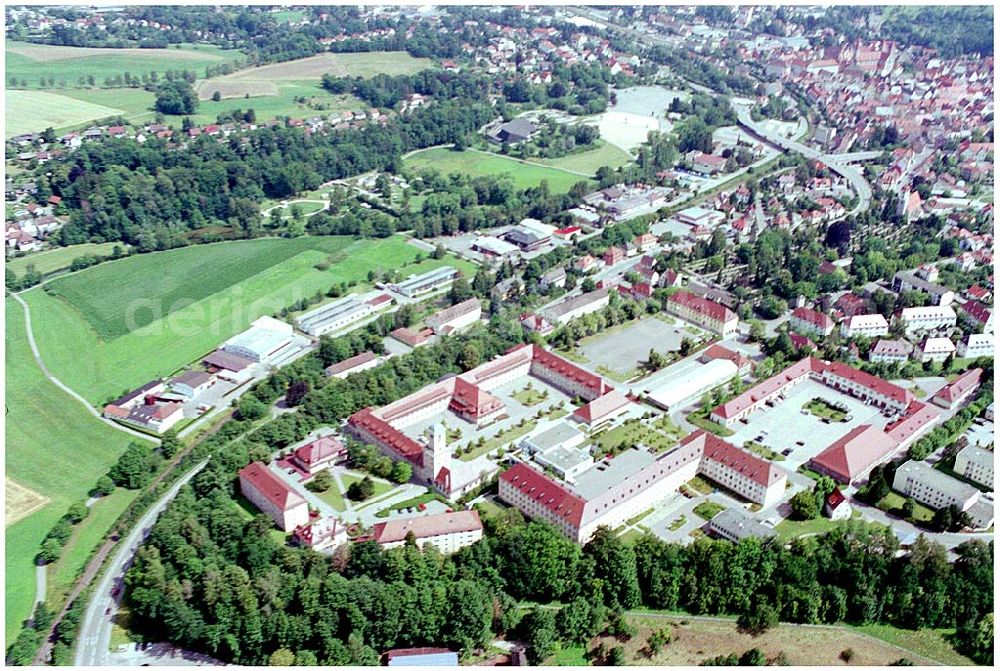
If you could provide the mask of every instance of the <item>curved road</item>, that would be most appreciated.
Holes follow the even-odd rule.
[[[847,216],[856,215],[867,210],[871,203],[872,197],[872,189],[859,170],[854,166],[844,162],[845,155],[826,154],[805,145],[795,140],[787,138],[778,133],[768,131],[762,126],[752,120],[747,106],[731,98],[730,103],[737,115],[739,124],[771,143],[783,149],[801,154],[808,158],[821,161],[828,166],[830,170],[844,177],[858,196],[858,202],[855,207]]]
[[[124,575],[140,545],[144,541],[159,515],[176,496],[181,488],[208,464],[207,458],[182,477],[151,507],[119,545],[105,571],[88,605],[77,639],[77,648],[74,662],[75,666],[107,666],[112,664],[110,646],[114,612],[120,604]],[[113,596],[112,588],[117,588]]]
[[[117,430],[125,432],[135,437],[158,444],[158,440],[146,434],[121,425],[103,416],[85,399],[79,394],[56,378],[45,366],[34,338],[29,307],[25,301],[17,294],[11,294],[16,301],[21,304],[24,314],[26,331],[28,342],[36,363],[45,376],[49,380],[60,389],[83,405],[91,415]]]

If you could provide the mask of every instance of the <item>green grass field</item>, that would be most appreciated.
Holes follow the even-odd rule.
[[[74,259],[87,255],[97,255],[102,256],[110,254],[117,243],[87,243],[65,247],[61,247],[8,260],[5,267],[20,276],[26,271],[28,265],[34,265],[36,270],[44,275],[68,268]]]
[[[124,110],[74,99],[55,93],[40,91],[8,90],[5,105],[6,128],[5,137],[36,131],[41,131],[48,127],[60,128],[83,124],[95,119],[122,114]]]
[[[628,153],[616,146],[599,140],[599,147],[583,152],[564,157],[549,159],[530,159],[533,161],[547,166],[566,169],[594,175],[599,167],[605,166],[616,168],[626,165],[632,161]]]
[[[381,271],[405,267],[404,275],[451,264],[471,276],[474,265],[451,257],[410,265],[420,251],[399,236],[380,240],[357,240],[346,237],[273,238],[202,245],[120,259],[52,280],[53,296],[36,287],[23,295],[31,307],[37,342],[48,367],[64,382],[96,405],[156,377],[169,375],[244,329],[258,316],[274,313],[292,303],[340,282],[358,280],[364,288],[369,270]],[[316,270],[315,265],[332,255],[334,263],[328,271]]]
[[[216,122],[219,115],[236,109],[243,110],[252,108],[259,122],[281,117],[304,118],[315,116],[326,117],[332,113],[350,110],[357,111],[367,108],[365,103],[352,95],[333,95],[324,91],[314,82],[283,82],[277,84],[277,95],[258,95],[247,98],[240,97],[226,98],[216,102],[210,99],[200,101],[196,113],[190,117],[195,124],[202,125]],[[311,101],[312,106],[295,101],[302,96]]]
[[[154,71],[161,75],[168,70],[190,70],[204,76],[206,66],[230,62],[242,57],[242,53],[210,45],[182,45],[180,49],[126,49],[67,47],[18,42],[7,40],[5,44],[6,59],[5,80],[9,85],[11,77],[26,80],[28,88],[39,88],[41,78],[53,78],[57,86],[64,81],[66,88],[80,87],[79,78],[93,76],[96,85],[101,87],[106,77],[122,76],[127,72],[140,78],[143,73]]]
[[[33,559],[46,533],[72,503],[85,499],[90,488],[127,446],[130,437],[108,427],[88,414],[85,409],[47,380],[35,363],[27,343],[21,306],[9,297],[6,303],[6,474],[22,484],[50,498],[48,505],[6,529],[6,630],[8,641],[15,635],[22,621],[30,615],[35,588]],[[79,565],[105,530],[100,528],[105,512],[99,508],[108,501],[96,504],[93,516],[81,523],[80,536],[72,551],[73,557],[67,564]]]
[[[524,189],[537,186],[544,180],[548,182],[550,190],[554,193],[565,193],[578,181],[588,181],[586,177],[539,165],[528,165],[500,155],[483,153],[469,150],[457,152],[449,148],[437,147],[413,153],[404,160],[404,165],[411,169],[434,169],[446,174],[457,173],[474,177],[485,176],[509,175],[513,180],[516,189]]]

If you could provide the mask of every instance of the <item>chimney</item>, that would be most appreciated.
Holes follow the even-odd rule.
[[[147,405],[154,405],[155,403],[155,396],[151,394],[149,394],[144,397],[144,404]]]

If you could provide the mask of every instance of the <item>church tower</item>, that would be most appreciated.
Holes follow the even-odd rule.
[[[451,453],[447,444],[447,432],[443,423],[437,423],[426,430],[423,454],[424,476],[439,489],[444,489],[446,494],[450,487]]]

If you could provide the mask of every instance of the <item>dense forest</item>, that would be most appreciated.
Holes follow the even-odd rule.
[[[280,198],[317,187],[328,180],[352,176],[366,171],[398,168],[402,152],[444,143],[473,132],[494,117],[487,103],[460,100],[437,103],[384,126],[371,125],[359,130],[307,135],[301,128],[283,127],[264,128],[222,144],[203,136],[181,150],[166,151],[162,140],[152,139],[143,145],[127,140],[111,140],[82,147],[65,162],[50,168],[51,176],[40,178],[40,187],[62,196],[70,211],[70,221],[59,234],[62,244],[74,244],[90,240],[123,241],[137,246],[140,251],[166,248],[180,244],[186,232],[214,225],[228,226],[251,237],[262,224],[258,203],[264,198]]]
[[[488,538],[450,557],[409,545],[385,552],[370,540],[329,557],[280,545],[268,532],[272,522],[262,515],[245,521],[233,499],[233,472],[250,458],[233,449],[195,479],[161,517],[127,575],[127,601],[136,625],[177,643],[239,664],[266,664],[282,651],[300,664],[376,664],[380,652],[396,647],[442,645],[468,653],[484,647],[496,635],[532,642],[529,657],[537,664],[552,652],[555,641],[583,641],[615,624],[620,612],[641,606],[700,614],[735,614],[748,631],[762,631],[782,621],[809,623],[891,623],[905,628],[959,626],[958,646],[987,661],[990,646],[974,648],[978,630],[992,612],[992,546],[975,540],[958,548],[959,560],[950,565],[942,547],[920,538],[910,554],[897,558],[898,542],[891,532],[856,522],[820,537],[795,541],[787,548],[750,539],[737,544],[701,539],[686,547],[644,536],[633,547],[603,529],[582,549],[545,524],[523,522],[515,510],[487,523]],[[517,606],[522,601],[563,604],[552,621]]]

